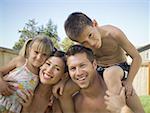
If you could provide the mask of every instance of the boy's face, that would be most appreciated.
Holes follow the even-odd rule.
[[[76,41],[80,43],[84,46],[88,48],[95,49],[97,49],[101,47],[101,36],[99,30],[98,32],[98,27],[93,25],[94,26],[86,26],[82,33],[81,33],[79,37],[77,37]]]
[[[86,54],[84,53],[78,53],[78,54],[71,56],[70,55],[67,59],[67,63],[70,76],[73,81],[81,88],[88,88],[92,82],[95,74],[96,66],[95,62],[91,63],[88,59]]]

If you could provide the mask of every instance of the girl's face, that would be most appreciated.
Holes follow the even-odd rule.
[[[44,63],[48,57],[49,55],[45,52],[43,52],[43,51],[39,49],[40,50],[37,49],[39,44],[39,43],[35,41],[32,45],[29,50],[29,55],[28,59],[29,61],[33,66],[38,68],[39,67],[44,64]]]
[[[39,73],[40,77],[40,81],[44,84],[48,84],[51,85],[55,84],[62,78],[65,73],[64,72],[65,67],[64,63],[62,59],[58,57],[53,56],[51,57],[41,66],[40,71],[40,75]]]

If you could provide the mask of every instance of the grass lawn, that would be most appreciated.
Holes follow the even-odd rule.
[[[146,113],[150,113],[150,96],[140,96],[140,99],[144,108],[145,112]]]

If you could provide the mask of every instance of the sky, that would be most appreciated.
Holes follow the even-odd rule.
[[[57,26],[57,28],[58,36],[62,39],[66,37],[66,35],[64,29],[64,22],[70,13],[77,11],[83,12],[87,15],[92,19],[96,19],[97,23],[98,21],[99,26],[111,24],[121,29],[125,34],[131,43],[133,43],[136,47],[140,47],[150,43],[150,0],[0,0],[0,47],[11,48],[13,47],[15,43],[19,40],[20,33],[18,33],[18,30],[21,30],[25,25],[25,23],[27,23],[29,19],[35,19],[39,26],[42,25],[46,25],[50,19],[52,20],[53,24]]]

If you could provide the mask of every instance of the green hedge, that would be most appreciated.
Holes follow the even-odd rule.
[[[140,96],[140,99],[145,111],[145,113],[150,113],[150,96]]]

